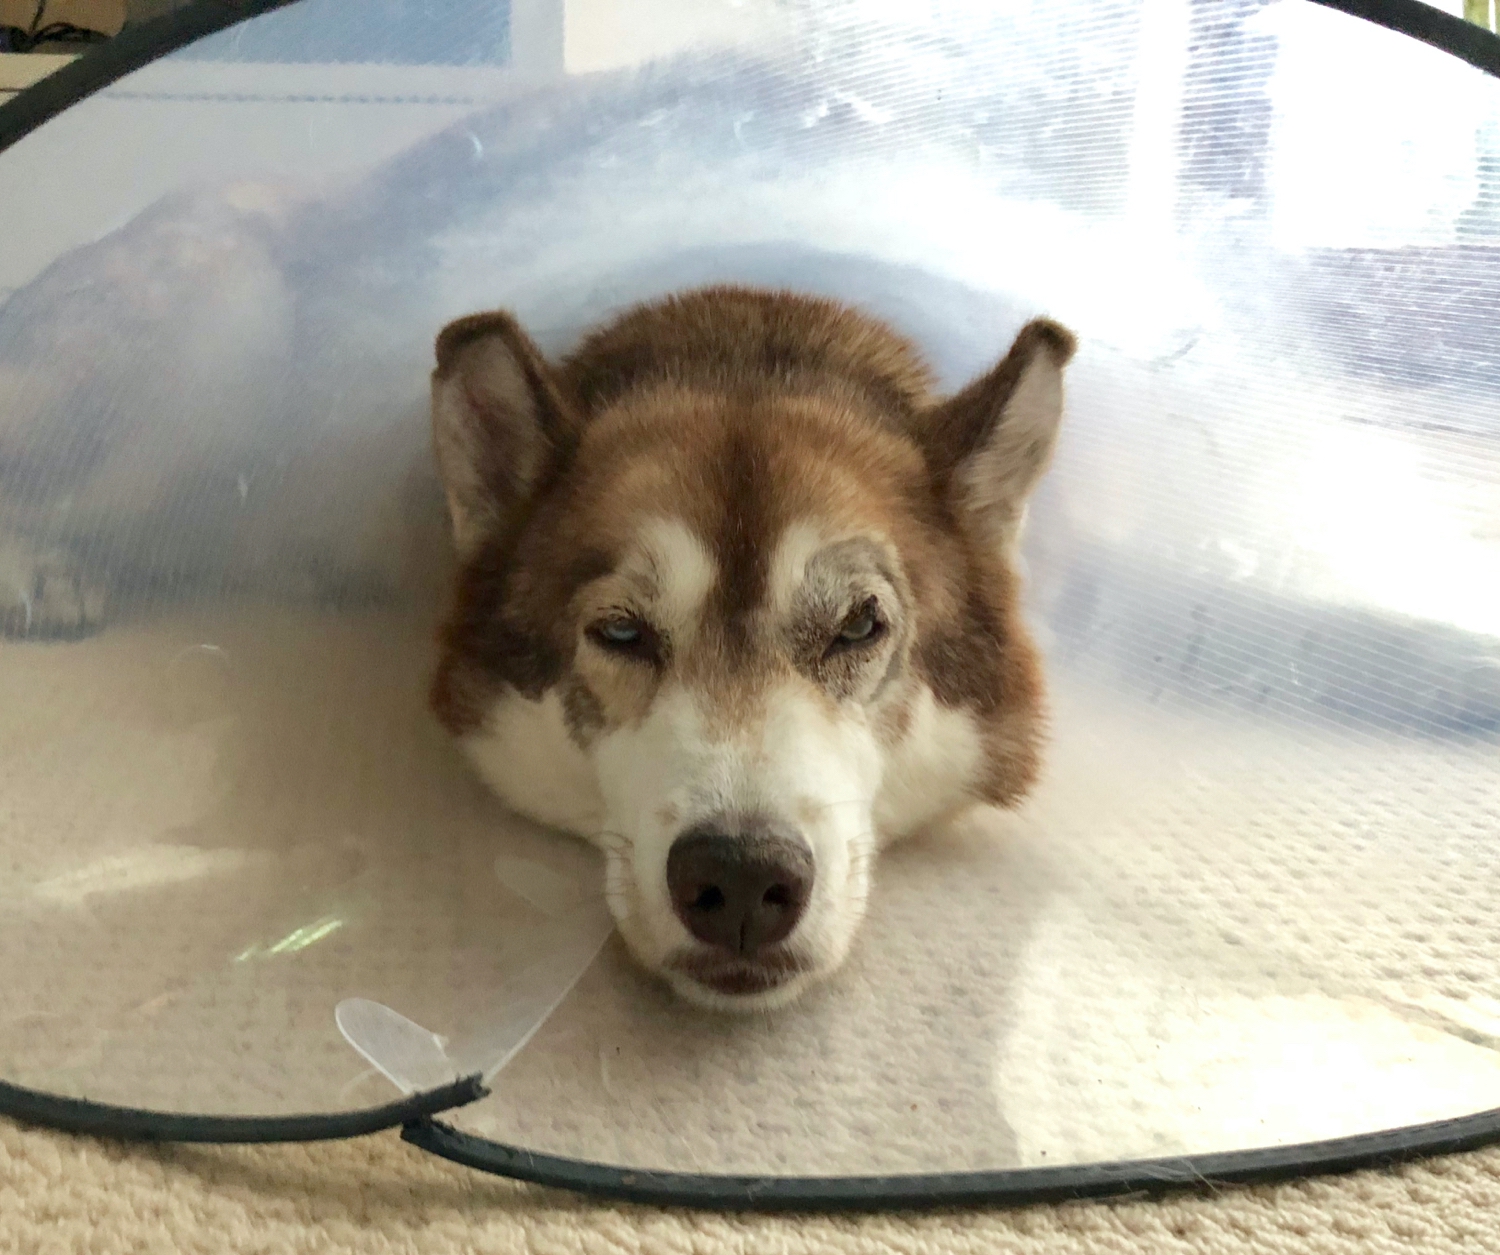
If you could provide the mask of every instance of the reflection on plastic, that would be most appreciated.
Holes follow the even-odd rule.
[[[447,1040],[380,1003],[360,998],[346,999],[336,1007],[335,1018],[343,1038],[404,1093],[418,1092],[476,1072],[488,1082],[526,1045],[594,961],[614,927],[603,898],[576,875],[570,877],[533,859],[501,855],[493,863],[498,880],[550,920],[532,934],[522,955],[506,955],[509,967],[497,988],[475,989],[472,995],[486,1004],[462,1032]]]
[[[585,888],[577,879],[570,879],[533,860],[502,856],[495,860],[494,871],[501,884],[548,917],[557,918],[599,896],[596,887]]]
[[[236,962],[243,962],[259,958],[267,958],[285,954],[294,954],[330,936],[344,926],[345,921],[336,917],[325,917],[307,925],[298,927],[277,941],[265,946],[255,943],[236,956]]]
[[[243,851],[212,851],[163,844],[145,847],[100,859],[72,872],[62,873],[36,884],[32,892],[37,899],[58,905],[80,906],[92,898],[192,882],[206,876],[228,876],[243,869],[252,858]]]
[[[452,1041],[448,1051],[462,1074],[479,1071],[486,1082],[509,1063],[534,1036],[596,958],[613,930],[613,922],[601,898],[554,928],[541,930],[538,940],[539,957],[516,974],[505,978],[489,1012],[478,1025]]]
[[[351,998],[340,1002],[335,1009],[335,1020],[344,1039],[404,1094],[425,1091],[455,1079],[459,1074],[448,1058],[441,1038],[384,1005],[367,999]]]

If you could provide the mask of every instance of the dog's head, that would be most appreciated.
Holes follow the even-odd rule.
[[[996,368],[950,399],[932,400],[921,359],[886,327],[828,303],[723,289],[643,308],[591,338],[561,366],[551,365],[507,314],[474,315],[443,330],[434,380],[434,431],[463,569],[433,695],[444,724],[475,746],[491,780],[519,809],[584,830],[606,851],[609,902],[629,947],[684,995],[703,1004],[749,1008],[783,1001],[843,960],[863,911],[872,859],[881,843],[972,802],[1014,802],[1034,776],[1041,696],[1034,651],[1019,618],[1012,554],[1026,499],[1050,456],[1061,411],[1061,376],[1073,339],[1054,323],[1031,323]],[[552,808],[537,793],[551,786],[588,795]]]

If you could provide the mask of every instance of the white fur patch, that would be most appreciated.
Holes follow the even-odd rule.
[[[770,604],[778,614],[786,614],[792,606],[795,595],[804,583],[808,563],[829,541],[823,529],[811,522],[801,521],[791,524],[784,530],[775,550],[770,566],[769,589]]]
[[[514,810],[542,824],[593,839],[599,830],[602,812],[594,768],[569,735],[560,697],[554,690],[535,702],[512,693],[498,701],[481,731],[464,738],[462,746],[486,783]]]
[[[706,545],[679,519],[661,518],[649,521],[641,530],[640,543],[654,577],[656,601],[655,610],[660,625],[682,640],[690,638],[697,626],[704,603],[717,577],[716,564]]]
[[[929,688],[923,687],[914,707],[908,731],[891,758],[875,808],[874,821],[882,845],[914,833],[944,818],[961,801],[983,762],[983,746],[979,728],[972,713],[939,705]]]

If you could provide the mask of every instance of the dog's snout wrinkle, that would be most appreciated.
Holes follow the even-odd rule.
[[[722,819],[699,824],[677,838],[668,852],[667,882],[675,912],[694,938],[738,958],[750,959],[785,939],[795,928],[811,894],[815,872],[812,852],[802,837],[779,832],[769,821],[758,819],[736,822]]]

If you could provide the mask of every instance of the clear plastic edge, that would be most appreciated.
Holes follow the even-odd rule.
[[[405,1095],[427,1092],[457,1076],[477,1076],[488,1084],[533,1038],[594,962],[615,927],[602,897],[549,904],[533,893],[534,903],[553,920],[539,935],[533,957],[524,967],[506,976],[492,1000],[493,1010],[451,1040],[381,1003],[360,997],[344,998],[335,1008],[335,1021],[346,1042],[376,1070]],[[556,893],[558,888],[542,883],[542,887]],[[496,860],[510,865],[523,860]]]

